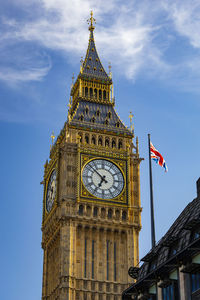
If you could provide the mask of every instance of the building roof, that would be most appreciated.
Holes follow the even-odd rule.
[[[80,100],[75,110],[74,109],[74,113],[70,122],[70,126],[74,126],[86,129],[89,129],[102,130],[114,132],[118,134],[124,134],[131,137],[133,136],[133,134],[122,122],[116,112],[113,106],[113,105],[103,103],[99,103],[91,102],[84,100]]]
[[[82,66],[82,70],[79,76],[81,77],[85,77],[89,79],[93,79],[93,78],[111,82],[111,80],[104,69],[104,68],[99,58],[96,48],[94,38],[93,30],[90,30],[90,34],[88,48],[87,50],[85,59]]]
[[[144,262],[140,268],[130,268],[129,274],[133,273],[133,278],[137,278],[137,282],[122,293],[125,294],[132,291],[136,291],[144,282],[154,277],[155,280],[155,274],[158,275],[162,268],[166,269],[174,266],[169,262],[175,259],[177,264],[177,258],[183,256],[182,258],[183,260],[185,254],[183,254],[187,249],[187,254],[189,257],[189,247],[197,242],[200,243],[200,188],[199,190],[200,182],[200,177],[197,183],[197,197],[193,201],[188,204],[179,216],[175,221],[167,232],[157,244],[146,256],[142,258]],[[190,248],[190,251],[196,251],[194,246]]]

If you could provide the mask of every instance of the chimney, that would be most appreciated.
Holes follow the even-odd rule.
[[[196,183],[197,189],[197,197],[200,197],[200,178],[199,178]]]

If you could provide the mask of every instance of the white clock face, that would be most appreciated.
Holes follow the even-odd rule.
[[[46,208],[47,212],[51,212],[50,211],[53,205],[56,195],[56,171],[55,168],[52,172],[48,182],[46,197]]]
[[[85,187],[91,194],[98,198],[105,199],[112,199],[118,196],[122,192],[124,185],[124,176],[120,170],[115,164],[110,161],[103,159],[94,159],[85,165],[82,172],[82,180]]]

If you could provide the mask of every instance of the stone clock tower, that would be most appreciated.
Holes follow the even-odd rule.
[[[135,143],[133,130],[129,130],[121,121],[115,110],[115,100],[113,96],[113,85],[111,75],[106,73],[98,56],[94,40],[94,20],[91,12],[89,31],[90,31],[89,43],[85,59],[81,64],[80,72],[72,88],[67,121],[51,149],[49,161],[45,163],[44,178],[44,189],[42,235],[42,247],[44,251],[42,300],[121,300],[121,293],[132,280],[128,275],[128,267],[138,264],[138,240],[141,227],[141,219],[139,166],[141,161],[138,150],[138,142]]]

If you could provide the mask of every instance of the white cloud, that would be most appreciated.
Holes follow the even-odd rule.
[[[35,81],[39,81],[43,79],[43,77],[47,75],[48,71],[50,70],[50,66],[45,66],[47,67],[35,68],[33,67],[26,70],[23,69],[19,71],[19,70],[13,68],[5,67],[6,68],[1,68],[0,73],[0,80],[4,81],[10,85],[15,85],[21,82]]]
[[[200,4],[199,0],[190,0],[174,1],[170,0],[168,1],[164,1],[163,3],[163,7],[168,13],[169,18],[173,21],[174,27],[178,34],[179,34],[187,38],[190,42],[193,47],[195,47],[200,48]]]
[[[108,61],[123,74],[132,79],[142,76],[170,80],[178,85],[182,78],[182,72],[188,72],[195,75],[196,69],[189,67],[189,61],[196,60],[193,56],[183,59],[182,63],[175,63],[171,64],[165,54],[168,49],[174,40],[172,37],[174,33],[188,38],[192,47],[200,48],[200,22],[198,16],[200,11],[199,6],[197,1],[181,1],[175,0],[163,1],[155,1],[153,6],[149,1],[145,0],[139,2],[135,0],[131,1],[126,1],[111,0],[106,3],[100,0],[76,0],[72,1],[68,0],[45,0],[39,1],[35,0],[29,1],[29,5],[21,0],[20,5],[27,12],[26,17],[19,20],[17,18],[9,19],[5,17],[2,21],[4,28],[0,40],[5,45],[9,47],[10,43],[17,45],[21,43],[26,44],[32,43],[44,48],[48,51],[49,49],[73,56],[78,57],[85,55],[88,41],[88,34],[86,21],[89,16],[89,10],[94,9],[94,16],[97,20],[95,33],[97,48],[101,57]],[[28,65],[27,69],[21,70],[21,75],[13,71],[10,74],[10,67],[6,67],[8,80],[16,75],[16,81],[25,80],[41,80],[47,73],[51,66],[43,64],[41,68],[32,69],[32,66]],[[29,20],[28,18],[34,14],[34,9],[40,12]],[[172,81],[176,72],[176,80]],[[25,60],[22,54],[21,61]],[[33,58],[37,63],[37,57]],[[26,77],[26,72],[30,75]],[[27,9],[31,7],[32,11]]]

